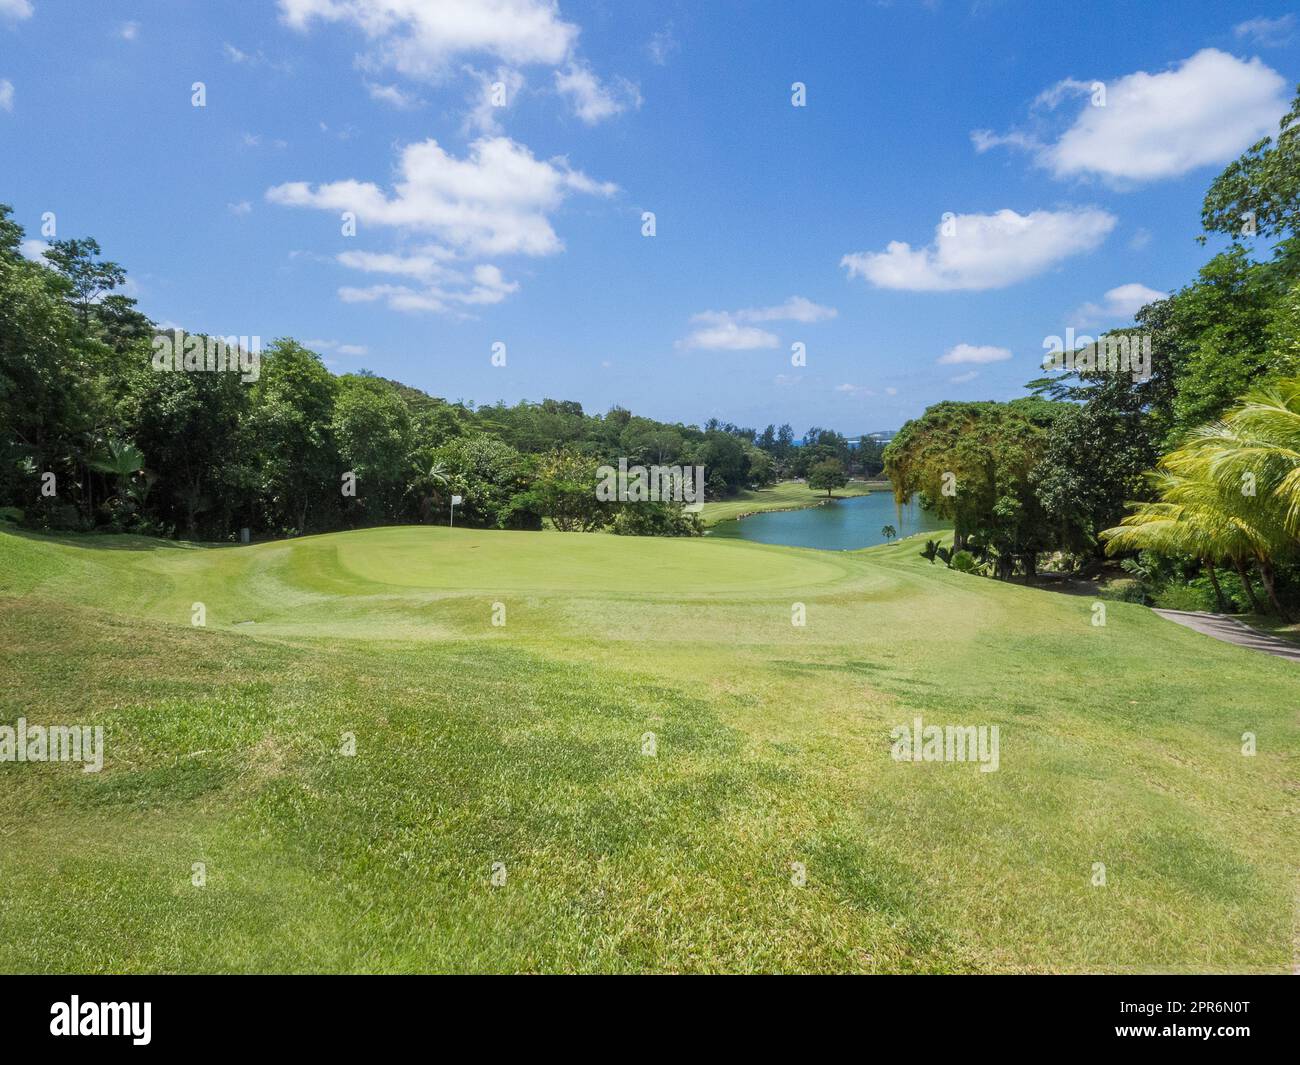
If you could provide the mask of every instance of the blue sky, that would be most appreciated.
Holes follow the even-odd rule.
[[[1213,2],[1048,4],[1039,2],[643,3],[524,0],[173,0],[169,3],[0,0],[0,197],[37,241],[43,212],[55,212],[58,237],[92,235],[129,270],[142,311],[195,331],[311,341],[336,373],[365,368],[455,400],[577,399],[591,412],[617,404],[666,420],[823,425],[851,433],[897,427],[939,399],[1013,399],[1037,370],[1045,336],[1125,324],[1144,297],[1184,285],[1215,248],[1195,244],[1202,193],[1225,162],[1275,126],[1300,81],[1300,20],[1282,4]],[[358,218],[355,237],[340,232],[347,208]],[[806,107],[791,106],[793,83],[806,86]],[[506,344],[506,366],[491,365],[493,343]],[[806,345],[806,366],[791,365],[793,343]],[[193,83],[205,84],[206,106],[192,106]],[[655,214],[655,236],[642,236],[645,211]]]

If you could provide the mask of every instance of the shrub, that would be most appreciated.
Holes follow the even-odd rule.
[[[1099,594],[1102,599],[1132,603],[1144,604],[1147,600],[1146,590],[1142,582],[1133,578],[1120,578],[1109,581],[1100,587]]]

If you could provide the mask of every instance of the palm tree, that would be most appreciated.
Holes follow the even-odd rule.
[[[94,470],[115,476],[119,479],[119,489],[124,500],[138,501],[142,498],[138,490],[133,492],[131,479],[134,475],[143,471],[145,458],[143,452],[133,444],[110,437],[106,443],[106,451],[90,458],[87,464]],[[147,474],[148,479],[144,491],[145,495],[152,484],[153,476]]]
[[[1204,563],[1213,588],[1219,613],[1228,612],[1213,563],[1227,555],[1226,538],[1228,531],[1217,516],[1206,509],[1184,504],[1160,501],[1135,504],[1133,513],[1123,519],[1121,526],[1105,530],[1100,534],[1109,555],[1124,550],[1147,550],[1166,555],[1189,554]]]
[[[1194,434],[1189,444],[1192,449],[1207,451],[1214,476],[1232,483],[1241,491],[1248,487],[1252,490],[1251,498],[1262,500],[1264,505],[1281,506],[1285,530],[1293,536],[1300,535],[1300,378],[1289,378],[1248,394],[1217,423]]]
[[[1100,533],[1110,555],[1122,550],[1151,550],[1164,555],[1181,554],[1198,558],[1206,568],[1220,611],[1226,610],[1215,567],[1216,562],[1232,561],[1255,610],[1260,610],[1245,564],[1247,559],[1255,561],[1272,605],[1283,619],[1288,614],[1276,596],[1271,561],[1283,532],[1253,507],[1243,504],[1211,474],[1208,455],[1180,449],[1162,458],[1159,469],[1149,476],[1161,500],[1137,504],[1119,526]]]
[[[441,490],[450,483],[450,475],[445,464],[435,460],[427,469],[421,464],[417,464],[415,468],[416,476],[408,491],[415,491],[419,497],[419,503],[421,520],[428,520],[432,508],[441,499]]]
[[[1161,460],[1168,469],[1192,475],[1196,480],[1211,479],[1217,486],[1223,506],[1255,531],[1252,555],[1271,604],[1284,619],[1288,615],[1276,596],[1274,562],[1295,553],[1300,544],[1300,379],[1288,379],[1249,394],[1220,421],[1193,432],[1183,446]]]
[[[893,525],[886,525],[882,527],[881,533],[887,542],[891,540],[897,536],[897,531]]]

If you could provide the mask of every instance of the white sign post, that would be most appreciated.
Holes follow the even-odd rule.
[[[449,526],[454,527],[454,509],[456,505],[462,504],[463,500],[462,496],[458,495],[452,495],[451,500],[450,517]]]

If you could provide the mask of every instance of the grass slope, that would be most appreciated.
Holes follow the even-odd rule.
[[[767,488],[742,491],[723,500],[707,501],[703,504],[702,520],[706,527],[728,519],[765,511],[800,509],[820,505],[827,500],[826,492],[812,489],[804,482],[785,481]],[[888,481],[854,481],[833,493],[833,498],[850,498],[889,488]]]
[[[1294,958],[1298,722],[1296,666],[1213,641],[1128,604],[1108,603],[1106,627],[1093,627],[1090,600],[1014,587],[926,565],[909,542],[844,554],[746,543],[396,527],[244,547],[203,548],[132,538],[52,538],[0,533],[0,722],[103,724],[108,758],[99,775],[66,765],[0,763],[0,969],[21,971],[442,970],[685,971],[1288,970]],[[932,724],[1000,724],[1001,770],[891,760],[889,730],[919,714]],[[192,603],[206,604],[207,628],[190,626]],[[1257,733],[1258,755],[1240,754],[1242,732]],[[505,862],[507,884],[491,886],[491,863]],[[1092,887],[1093,863],[1106,863],[1107,886]],[[806,605],[807,626],[790,625],[794,602]],[[355,757],[338,753],[345,732],[356,735]],[[806,887],[791,884],[794,862],[807,867]],[[657,755],[642,755],[644,733],[656,734]],[[206,886],[191,884],[195,862],[206,865]],[[492,625],[493,603],[505,604],[506,625]]]

